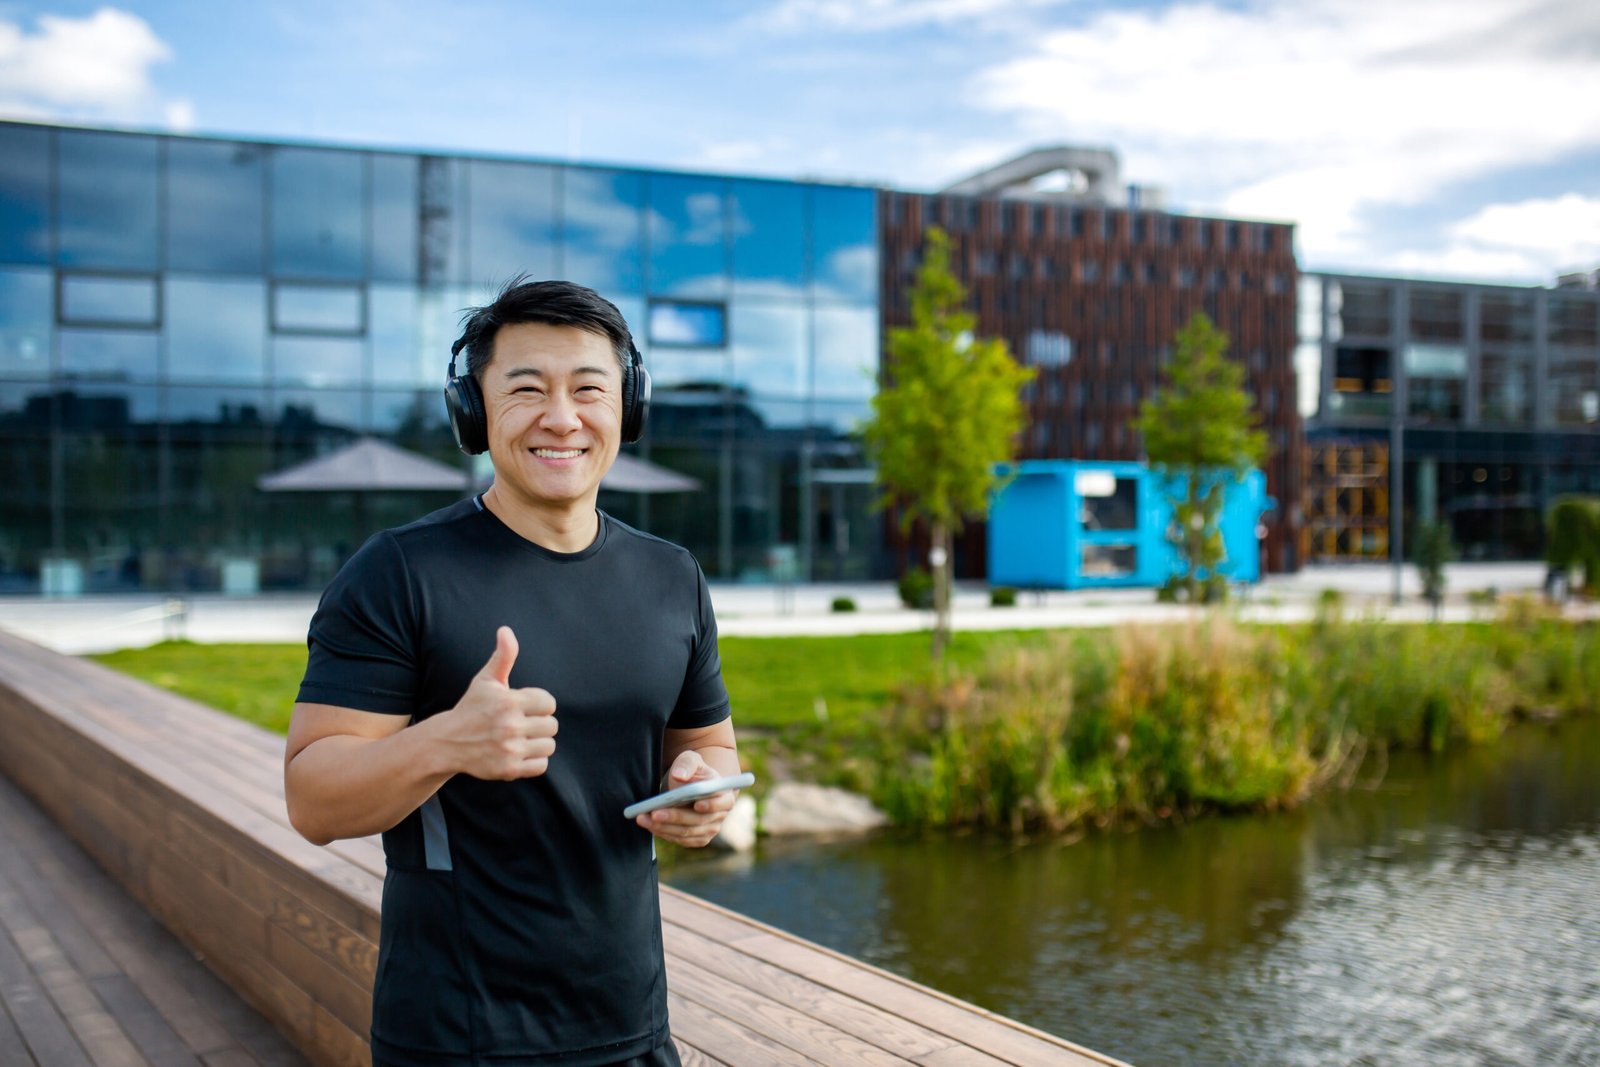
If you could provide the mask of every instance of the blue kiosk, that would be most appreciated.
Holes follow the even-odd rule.
[[[1025,589],[1074,589],[1104,587],[1158,587],[1181,570],[1179,556],[1166,535],[1172,521],[1169,482],[1181,491],[1182,479],[1166,479],[1141,463],[1056,460],[1030,460],[1008,468],[1013,477],[991,501],[988,530],[989,583]],[[1225,487],[1220,525],[1227,556],[1219,569],[1230,582],[1254,582],[1260,579],[1259,525],[1263,514],[1277,505],[1267,494],[1264,472],[1254,469]]]

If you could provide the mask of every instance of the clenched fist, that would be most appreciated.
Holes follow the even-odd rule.
[[[508,680],[520,648],[512,629],[502,625],[496,632],[496,648],[482,669],[476,674],[457,705],[441,717],[449,720],[444,740],[452,749],[458,771],[485,780],[511,780],[544,775],[556,747],[555,736],[558,729],[555,698],[546,690],[534,687],[512,688]]]

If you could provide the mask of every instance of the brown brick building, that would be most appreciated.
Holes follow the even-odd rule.
[[[1295,371],[1297,274],[1291,224],[1193,217],[1053,194],[975,196],[888,191],[879,195],[881,306],[885,329],[909,324],[911,290],[926,228],[939,226],[951,236],[953,269],[969,289],[980,335],[1004,337],[1016,357],[1039,370],[1028,396],[1031,421],[1021,448],[1022,458],[1141,459],[1141,440],[1129,423],[1155,388],[1175,332],[1196,311],[1205,311],[1231,339],[1230,356],[1246,363],[1248,383],[1271,448],[1265,469],[1277,509],[1267,515],[1266,567],[1278,572],[1297,569],[1304,438],[1296,406]],[[982,574],[982,537],[968,537],[960,560],[964,574]]]

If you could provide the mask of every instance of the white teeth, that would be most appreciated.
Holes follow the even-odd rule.
[[[575,458],[582,454],[582,449],[568,449],[562,450],[543,448],[533,449],[535,455],[540,458],[563,459]]]

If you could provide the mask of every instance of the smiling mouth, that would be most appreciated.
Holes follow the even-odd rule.
[[[564,449],[536,448],[531,450],[536,457],[548,459],[572,459],[580,456],[587,450],[581,449]]]

